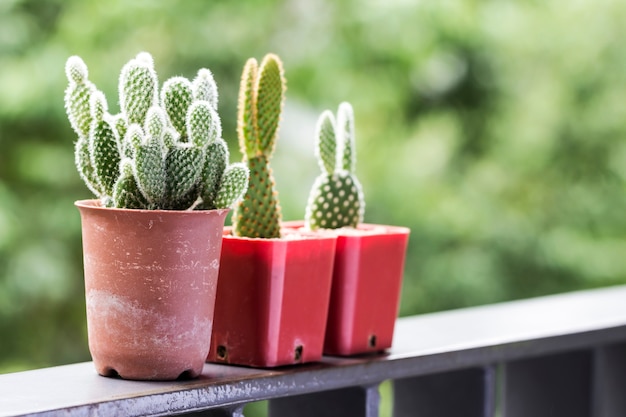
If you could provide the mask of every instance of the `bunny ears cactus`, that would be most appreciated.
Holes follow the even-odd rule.
[[[316,144],[315,153],[322,172],[316,179],[310,192],[305,213],[305,227],[312,230],[316,230],[321,228],[332,229],[344,227],[355,227],[363,221],[365,204],[362,188],[355,174],[356,156],[355,148],[354,117],[352,106],[348,102],[344,102],[339,105],[336,118],[330,110],[323,111],[318,120],[316,128]]]
[[[233,233],[238,236],[257,238],[280,238],[281,212],[274,180],[269,162],[274,150],[285,96],[286,84],[282,63],[277,55],[267,54],[259,65],[256,59],[250,58],[245,64],[242,75],[239,93],[237,129],[240,149],[243,155],[243,159],[250,171],[250,185],[244,197],[235,208],[233,215]]]
[[[249,170],[242,163],[228,164],[228,148],[221,136],[221,123],[217,110],[218,92],[212,73],[207,69],[200,69],[194,81],[181,77],[172,77],[164,83],[160,95],[152,56],[143,51],[122,68],[119,80],[119,100],[121,111],[116,115],[109,114],[106,98],[88,78],[87,66],[79,56],[72,56],[67,60],[65,69],[69,84],[65,92],[65,108],[71,125],[78,136],[75,149],[75,158],[78,171],[88,188],[108,207],[176,210],[228,208],[243,196],[248,186]]]

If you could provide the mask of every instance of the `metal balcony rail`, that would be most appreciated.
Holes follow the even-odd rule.
[[[385,381],[392,381],[392,415],[397,416],[454,417],[573,417],[584,416],[605,417],[626,416],[626,286],[586,291],[398,319],[393,347],[386,354],[348,358],[326,357],[319,363],[266,370],[206,363],[202,376],[195,380],[168,382],[138,382],[97,376],[90,362],[9,374],[0,375],[0,416],[156,416],[185,414],[195,416],[243,416],[245,404],[267,399],[269,416],[378,416],[380,406],[379,385]]]

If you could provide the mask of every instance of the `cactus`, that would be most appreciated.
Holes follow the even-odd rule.
[[[75,148],[75,159],[78,171],[87,186],[100,200],[103,206],[123,208],[179,210],[192,209],[211,209],[232,207],[244,194],[248,186],[249,170],[243,163],[228,164],[228,151],[226,143],[221,137],[221,123],[217,110],[217,87],[209,69],[201,69],[193,82],[181,77],[173,77],[165,82],[160,94],[153,60],[150,54],[143,51],[122,68],[119,80],[120,114],[110,115],[104,94],[89,80],[87,67],[80,57],[72,56],[67,60],[65,69],[69,84],[65,93],[65,106],[69,121],[78,138]]]
[[[321,114],[316,127],[316,146],[315,151],[322,173],[316,178],[309,195],[305,213],[305,227],[312,230],[316,230],[321,228],[332,229],[347,227],[357,227],[363,220],[365,204],[362,188],[355,174],[356,155],[355,150],[354,119],[352,106],[345,101],[339,105],[336,119],[331,111],[327,110]]]
[[[280,238],[281,212],[271,168],[269,163],[275,147],[286,87],[282,63],[276,54],[267,54],[259,65],[254,58],[249,59],[244,66],[239,93],[237,129],[240,149],[243,155],[243,159],[250,171],[250,184],[246,193],[233,212],[233,235],[257,238]]]

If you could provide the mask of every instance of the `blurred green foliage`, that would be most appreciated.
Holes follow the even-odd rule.
[[[306,196],[318,169],[313,156],[314,123],[320,111],[350,100],[355,108],[358,158],[357,171],[366,192],[366,222],[405,225],[412,228],[401,309],[405,315],[626,282],[626,194],[623,189],[626,172],[626,48],[626,3],[617,1],[409,0],[264,0],[167,2],[163,1],[2,0],[0,12],[0,372],[89,360],[86,338],[79,217],[72,201],[91,197],[73,167],[73,135],[63,109],[64,63],[69,55],[79,54],[90,68],[90,77],[111,97],[115,95],[119,68],[142,49],[153,53],[162,81],[171,75],[193,76],[198,67],[210,67],[220,88],[220,111],[233,162],[240,158],[235,141],[237,83],[246,58],[275,51],[284,61],[288,82],[287,103],[273,168],[286,219],[302,219]]]

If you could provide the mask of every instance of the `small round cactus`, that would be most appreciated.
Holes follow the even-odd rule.
[[[322,172],[316,179],[310,192],[305,213],[305,227],[312,230],[322,229],[333,229],[345,227],[356,227],[363,221],[365,204],[362,188],[355,174],[356,155],[355,150],[354,119],[352,106],[348,102],[344,102],[339,105],[336,119],[332,112],[327,110],[322,113],[317,123],[315,153]]]
[[[160,93],[152,56],[143,51],[122,68],[119,80],[119,100],[121,111],[116,115],[109,114],[105,96],[88,79],[87,67],[80,57],[72,56],[66,62],[66,73],[69,83],[65,93],[65,107],[71,125],[78,137],[75,148],[75,161],[80,175],[90,190],[99,197],[103,206],[123,208],[180,210],[191,209],[211,209],[232,207],[244,194],[248,186],[249,170],[243,163],[228,164],[228,150],[225,142],[221,137],[221,123],[217,110],[217,87],[209,69],[201,69],[193,82],[181,77],[173,77],[166,81]]]
[[[243,155],[243,159],[250,171],[250,184],[244,197],[236,206],[233,215],[233,235],[257,238],[280,238],[281,212],[274,180],[269,162],[274,151],[286,88],[282,63],[276,54],[267,54],[259,65],[254,58],[249,59],[244,67],[239,92],[238,115],[238,133],[240,149]]]

